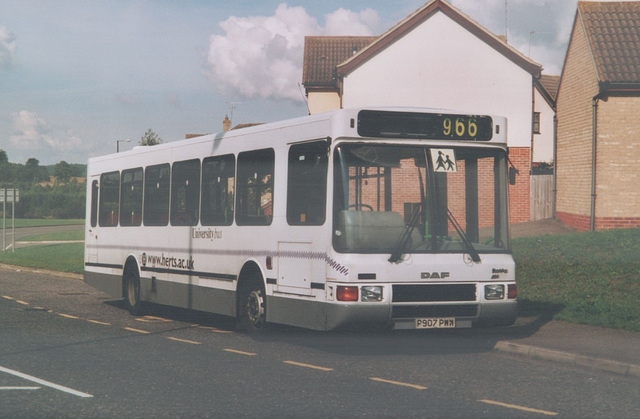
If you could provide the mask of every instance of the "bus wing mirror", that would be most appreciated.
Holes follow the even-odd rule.
[[[515,167],[511,166],[513,167],[509,167],[509,172],[508,170],[509,178],[509,184],[511,185],[515,185],[516,183],[516,176],[519,172],[518,171]]]

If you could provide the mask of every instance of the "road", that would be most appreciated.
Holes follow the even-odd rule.
[[[252,336],[235,331],[233,319],[184,310],[149,307],[145,317],[134,318],[118,303],[78,280],[31,273],[0,270],[0,417],[278,417],[458,417],[515,418],[564,417],[636,417],[640,408],[640,383],[637,379],[508,355],[493,351],[494,343],[520,332],[515,328],[411,332],[379,330],[355,330],[325,333],[275,326],[266,333]]]

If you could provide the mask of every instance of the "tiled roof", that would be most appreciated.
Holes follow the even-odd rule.
[[[586,32],[600,82],[619,83],[640,83],[640,2],[635,1],[621,2],[586,2],[580,1],[578,5],[578,12]]]
[[[555,101],[557,94],[558,88],[559,86],[560,76],[545,75],[541,75],[540,79],[540,83],[545,90],[554,101]]]
[[[307,36],[305,39],[303,72],[303,83],[306,87],[315,86],[336,86],[335,71],[337,65],[343,62],[378,38],[374,36]]]

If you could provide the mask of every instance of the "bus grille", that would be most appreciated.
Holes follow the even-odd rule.
[[[393,295],[392,302],[396,303],[415,302],[442,302],[465,301],[476,301],[476,284],[413,284],[411,285],[393,285]]]
[[[410,318],[433,317],[473,317],[477,316],[477,305],[473,304],[465,304],[463,305],[422,305],[418,306],[414,305],[402,306],[394,306],[392,309],[392,318]]]

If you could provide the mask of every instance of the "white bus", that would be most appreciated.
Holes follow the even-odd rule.
[[[242,328],[259,329],[269,322],[325,330],[356,323],[383,324],[402,329],[470,327],[485,324],[512,325],[517,315],[515,268],[509,245],[506,127],[505,118],[428,110],[390,108],[342,110],[185,140],[89,159],[88,168],[84,281],[116,298],[123,298],[132,314],[137,315],[145,301],[237,317]]]

